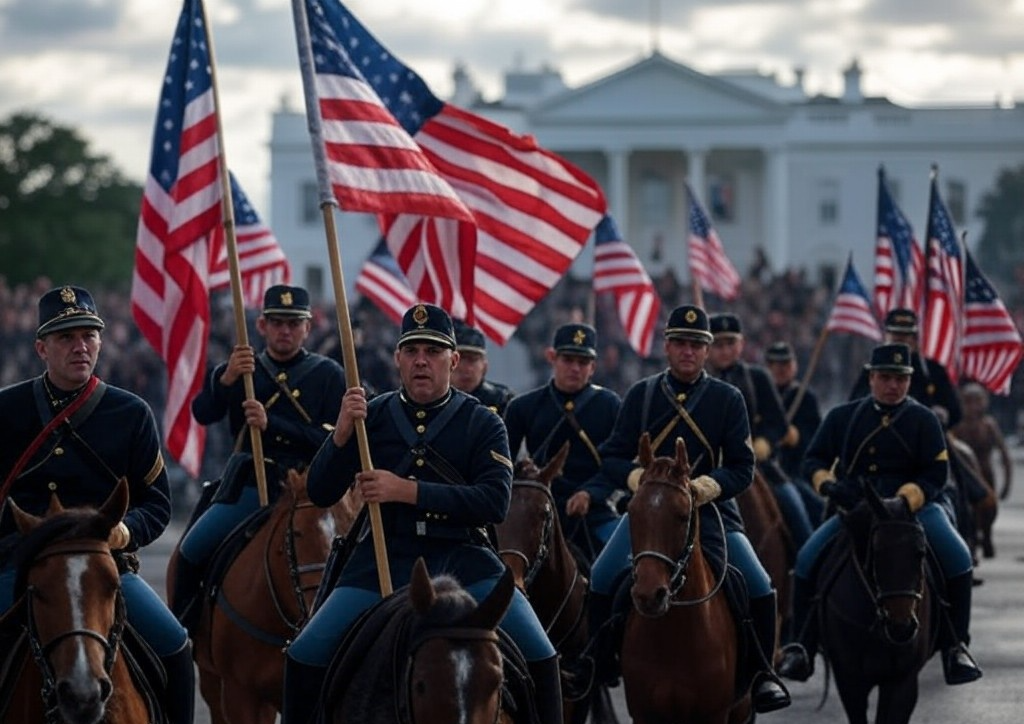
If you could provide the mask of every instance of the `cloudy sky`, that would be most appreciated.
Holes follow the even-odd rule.
[[[863,92],[908,105],[1009,103],[1014,97],[1024,103],[1024,0],[564,0],[349,0],[348,6],[388,47],[425,78],[438,96],[450,93],[453,62],[463,61],[489,100],[500,96],[502,72],[517,63],[528,70],[547,64],[558,68],[569,85],[579,85],[634,62],[650,52],[655,36],[661,52],[704,73],[753,68],[791,84],[795,67],[805,68],[805,89],[835,95],[841,91],[841,71],[856,56],[864,69]],[[0,118],[18,110],[33,110],[80,129],[96,151],[111,155],[126,174],[141,181],[146,171],[158,92],[180,6],[175,0],[0,0]],[[295,108],[302,104],[289,0],[206,0],[214,37],[229,162],[259,209],[266,209],[270,113],[288,97]]]

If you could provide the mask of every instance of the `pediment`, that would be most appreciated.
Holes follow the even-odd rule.
[[[593,82],[552,97],[533,109],[529,115],[533,124],[582,124],[621,123],[641,118],[645,124],[669,123],[680,124],[724,123],[733,124],[756,124],[779,120],[787,114],[786,106],[720,79],[701,73],[656,52],[647,58]]]

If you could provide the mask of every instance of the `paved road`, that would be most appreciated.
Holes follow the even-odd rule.
[[[1016,724],[1024,718],[1024,591],[1024,447],[1015,451],[1017,473],[1011,499],[1002,504],[996,524],[996,558],[982,561],[976,573],[985,583],[975,589],[972,650],[984,670],[984,678],[969,686],[947,687],[942,680],[941,663],[935,657],[922,673],[920,698],[913,721],[931,724],[961,724],[968,721],[989,724]],[[761,716],[758,720],[769,723],[802,724],[814,722],[842,722],[844,715],[833,686],[823,708],[818,708],[825,684],[819,658],[819,670],[808,683],[791,685],[794,703],[789,709]],[[142,557],[142,573],[159,592],[164,592],[164,574],[167,558],[181,531],[173,525]],[[629,721],[620,687],[615,690],[616,704],[622,723]],[[197,694],[197,724],[209,724],[209,713]]]

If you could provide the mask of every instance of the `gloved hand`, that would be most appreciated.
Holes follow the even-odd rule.
[[[893,520],[909,520],[912,516],[910,504],[906,498],[901,495],[897,495],[893,497],[883,499],[882,503]]]
[[[690,481],[690,487],[694,494],[697,506],[700,506],[717,498],[721,493],[721,487],[718,482],[708,475],[702,475]]]
[[[820,489],[823,495],[829,498],[837,506],[844,509],[849,510],[855,507],[862,500],[862,493],[853,482],[845,481],[827,481],[822,484]]]
[[[130,540],[130,532],[123,521],[117,524],[111,531],[108,537],[108,544],[112,550],[120,550],[126,548]]]

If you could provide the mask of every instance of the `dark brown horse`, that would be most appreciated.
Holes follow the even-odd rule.
[[[570,449],[568,441],[542,470],[530,462],[517,466],[517,476],[513,482],[510,508],[505,520],[496,527],[499,553],[513,574],[516,585],[527,597],[563,662],[577,660],[588,642],[587,607],[588,581],[565,538],[551,488],[552,481],[560,474]],[[563,716],[565,723],[585,721],[591,703],[595,708],[595,720],[605,721],[614,716],[606,690],[591,694],[588,685],[583,692],[569,682],[563,687]]]
[[[487,724],[509,720],[501,710],[504,666],[497,628],[515,592],[512,576],[507,572],[488,596],[479,604],[450,576],[430,578],[422,558],[415,563],[410,584],[370,611],[346,640],[347,650],[335,668],[325,706],[325,721],[348,724]]]
[[[63,509],[55,495],[44,518],[25,513],[11,499],[8,503],[23,539],[13,554],[19,570],[16,595],[23,594],[8,615],[25,615],[30,653],[26,658],[35,665],[23,665],[7,708],[5,722],[64,722],[68,724],[132,724],[151,720],[147,704],[134,685],[123,655],[119,655],[126,614],[117,566],[106,540],[128,507],[128,486],[123,480],[99,510],[88,508]]]
[[[720,724],[748,721],[751,715],[749,692],[737,702],[735,689],[739,655],[736,625],[720,581],[702,551],[695,495],[690,486],[690,467],[684,441],[676,439],[676,457],[654,457],[647,434],[641,438],[639,463],[644,469],[638,489],[629,504],[633,564],[632,609],[627,617],[622,648],[622,673],[628,708],[635,724],[660,724],[664,722],[687,722],[693,724]]]
[[[851,724],[866,724],[869,692],[879,688],[875,724],[907,724],[918,699],[918,675],[935,648],[937,620],[925,574],[926,541],[923,529],[898,498],[883,502],[869,485],[865,486],[866,502],[844,517],[844,531],[824,560],[819,576],[821,595],[821,641],[824,654],[832,668],[843,706]]]
[[[210,710],[213,724],[273,724],[282,703],[284,649],[308,618],[334,535],[346,532],[354,517],[351,498],[344,498],[333,508],[321,509],[307,499],[305,476],[290,470],[267,521],[254,534],[226,571],[215,602],[205,601],[200,623],[195,633],[194,657],[199,668],[200,690]],[[168,582],[173,582],[177,548],[169,561]]]

